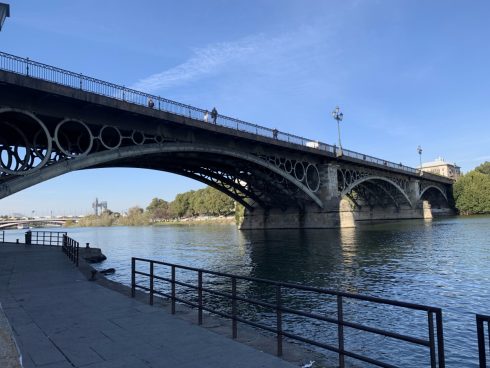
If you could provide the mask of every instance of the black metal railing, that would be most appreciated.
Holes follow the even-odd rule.
[[[63,236],[67,234],[66,232],[41,231],[40,231],[27,231],[25,234],[25,244],[41,245],[50,246],[63,246]]]
[[[63,234],[62,241],[62,250],[76,266],[77,268],[79,265],[79,242],[76,241],[65,234]]]
[[[3,243],[5,242],[5,231],[1,230],[3,231],[0,231],[0,242]]]
[[[479,363],[480,368],[487,368],[486,357],[487,349],[490,349],[490,316],[486,315],[477,314],[476,317],[477,333],[478,341]],[[485,341],[485,324],[486,326],[488,343],[488,347]]]
[[[391,338],[395,340],[428,348],[428,363],[433,367],[445,368],[442,312],[439,308],[341,292],[306,286],[216,272],[159,261],[133,257],[131,267],[131,293],[134,298],[137,288],[149,293],[149,303],[153,304],[155,295],[170,298],[171,302],[171,311],[175,314],[176,302],[182,303],[198,309],[198,323],[203,324],[203,310],[232,320],[232,336],[236,339],[238,322],[271,332],[277,337],[277,354],[282,355],[283,339],[287,338],[328,350],[338,354],[340,368],[345,366],[345,357],[349,357],[381,367],[395,367],[397,366],[346,349],[344,329],[347,328]],[[387,306],[425,312],[427,319],[427,339],[395,332],[347,320],[344,314],[344,304],[353,300]],[[329,344],[288,331],[284,327],[283,319],[288,315],[297,316],[336,325],[336,344]],[[283,298],[288,291],[311,292],[318,296],[332,296],[337,309],[332,316],[296,309],[283,304]],[[273,309],[275,323],[274,328],[238,314],[238,303]],[[272,301],[249,298],[239,295],[237,282],[255,283],[275,288],[275,295]],[[226,299],[231,303],[231,311],[223,311],[204,304],[204,293]],[[226,291],[213,289],[204,282],[204,275],[228,279]],[[191,300],[183,295],[177,295],[176,287],[197,291],[197,300]],[[176,270],[195,273],[191,280],[197,281],[193,283],[188,280],[177,280]],[[156,267],[162,272],[161,266],[165,267],[167,277],[157,274]],[[136,268],[142,262],[149,272],[144,272]],[[146,286],[136,282],[147,279]],[[164,285],[170,285],[166,289]]]
[[[205,118],[207,110],[184,104],[154,95],[138,91],[127,87],[104,81],[73,72],[6,53],[0,51],[0,69],[70,87],[134,104],[148,107],[148,103],[151,99],[154,104],[151,108],[202,121],[206,123],[218,125],[236,130],[295,144],[317,150],[324,151],[337,155],[338,147],[328,144],[283,132],[219,114],[215,122]],[[342,156],[348,157],[419,175],[421,170],[407,166],[342,148]],[[425,172],[424,175],[431,176]]]

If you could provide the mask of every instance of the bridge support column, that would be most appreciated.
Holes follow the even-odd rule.
[[[252,211],[245,211],[244,219],[240,227],[242,230],[257,229],[277,229],[300,228],[337,228],[341,226],[339,214],[339,208],[340,198],[338,188],[338,165],[334,164],[318,165],[320,177],[320,189],[316,193],[322,202],[323,208],[314,203],[310,203],[301,208],[290,208],[283,210],[276,208],[265,209],[257,208]]]
[[[407,194],[414,207],[415,208],[419,206],[420,188],[420,181],[415,179],[416,180],[413,179],[409,181],[407,189]]]
[[[408,183],[407,193],[409,198],[413,205],[413,210],[416,214],[416,217],[420,216],[420,218],[428,219],[433,218],[430,203],[427,201],[420,200],[420,180],[413,179]]]

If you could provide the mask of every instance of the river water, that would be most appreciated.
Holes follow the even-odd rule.
[[[352,229],[240,231],[233,225],[87,228],[70,228],[67,233],[82,244],[89,242],[92,246],[101,248],[108,258],[99,268],[116,268],[116,272],[111,278],[125,284],[130,284],[130,256],[154,259],[216,271],[302,284],[439,307],[443,310],[446,362],[448,367],[477,367],[477,351],[475,313],[490,314],[489,284],[490,256],[490,217],[441,218],[430,221],[412,220],[378,224],[366,224]],[[346,348],[405,367],[429,367],[427,348],[408,348],[385,338],[374,338],[371,334],[346,331]],[[351,320],[374,326],[386,327],[426,339],[427,335],[417,331],[427,325],[427,315],[406,314],[396,309],[382,311],[354,303],[345,306]],[[336,327],[292,320],[285,320],[292,323],[292,332],[311,331],[310,336],[335,345]],[[295,307],[319,313],[333,313],[334,309],[328,300],[304,295],[297,295],[290,298]],[[13,240],[21,232],[11,231],[6,234],[7,240]],[[265,311],[253,310],[265,318],[274,318]]]

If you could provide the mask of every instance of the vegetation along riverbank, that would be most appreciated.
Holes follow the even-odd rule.
[[[202,189],[178,194],[174,200],[170,202],[155,197],[145,209],[138,206],[132,207],[124,214],[119,213],[107,210],[98,216],[93,215],[87,216],[79,220],[78,223],[73,222],[67,223],[67,226],[93,227],[118,226],[134,226],[178,224],[186,225],[203,224],[228,224],[238,222],[243,214],[243,207],[238,204],[232,199],[214,188],[209,187]]]

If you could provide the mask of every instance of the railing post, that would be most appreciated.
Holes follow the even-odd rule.
[[[152,261],[150,261],[150,305],[153,305],[154,291],[154,262]]]
[[[176,277],[176,270],[175,265],[172,265],[171,272],[171,313],[174,314],[175,314],[175,309],[176,299],[175,301],[176,293],[175,279]]]
[[[76,267],[79,267],[79,244],[77,241],[76,246]]]
[[[202,291],[203,283],[203,274],[201,270],[199,270],[198,273],[198,321],[199,325],[202,325],[203,321],[203,308],[202,310],[203,304],[203,289]]]
[[[131,260],[131,295],[134,299],[135,295],[136,284],[135,275],[136,275],[135,272],[136,261],[134,257],[132,257]]]
[[[236,320],[237,314],[237,310],[236,289],[236,277],[232,277],[232,335],[233,339],[237,339],[237,318]]]
[[[436,354],[435,349],[436,351],[435,344],[434,328],[433,317],[433,313],[432,311],[428,311],[428,319],[429,339],[430,359],[431,364],[431,368],[436,368]]]
[[[27,57],[26,60],[26,76],[29,76],[29,57]]]
[[[486,368],[486,349],[485,345],[484,328],[483,319],[478,316],[480,315],[476,315],[477,333],[478,341],[479,363],[480,368]]]
[[[27,231],[25,234],[25,243],[26,245],[30,245],[31,243],[32,237],[32,233],[31,231]]]
[[[283,340],[282,329],[282,305],[281,286],[277,284],[276,289],[276,318],[277,340],[277,354],[278,356],[282,356],[283,352],[282,345]]]
[[[338,337],[339,359],[339,366],[340,368],[344,368],[345,366],[345,357],[343,353],[344,351],[344,328],[343,321],[344,323],[343,316],[343,300],[341,295],[337,295],[337,299],[338,329]]]
[[[436,313],[436,322],[437,336],[438,352],[438,356],[439,368],[445,368],[445,359],[444,344],[443,327],[442,316],[442,312],[443,311],[439,310]]]
[[[82,89],[82,80],[83,76],[81,72],[79,75],[79,87],[81,91]]]

